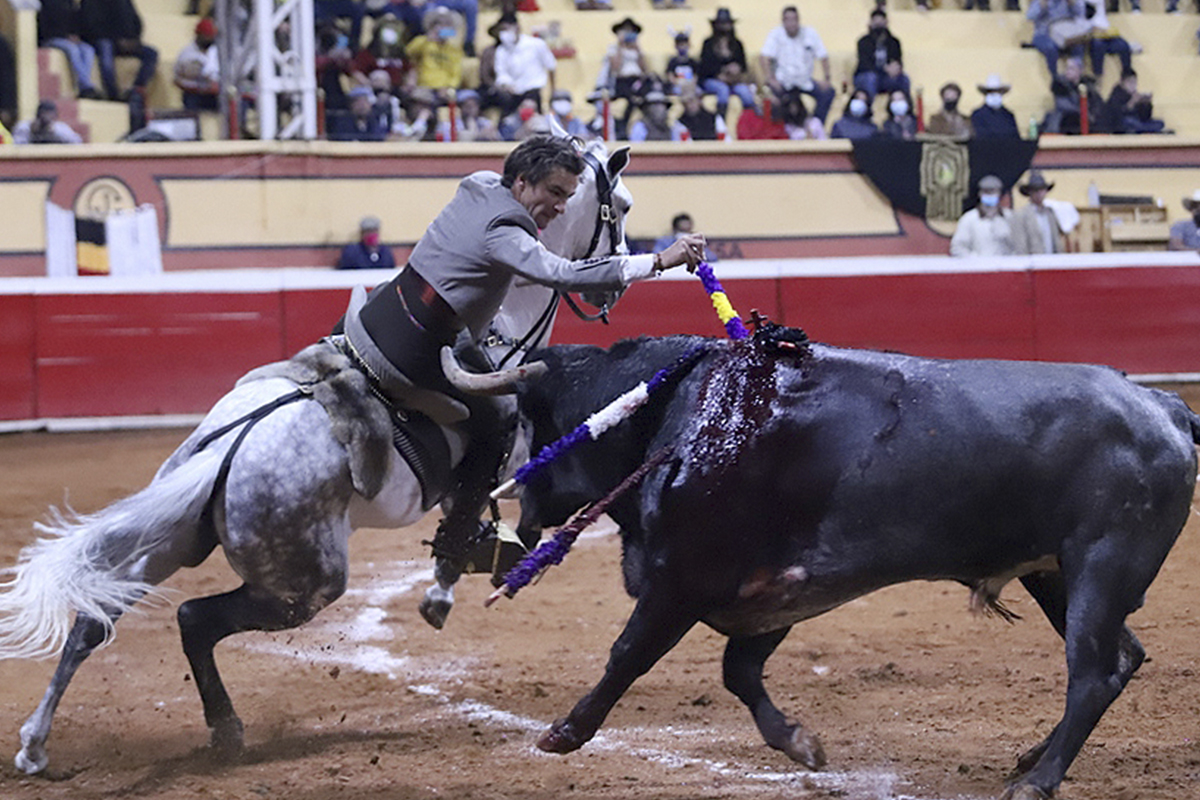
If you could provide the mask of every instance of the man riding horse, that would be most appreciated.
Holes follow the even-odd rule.
[[[463,396],[449,386],[439,366],[440,348],[458,343],[461,357],[490,369],[478,346],[517,276],[562,291],[614,292],[683,263],[693,268],[702,258],[706,239],[700,234],[686,235],[658,254],[608,256],[572,261],[551,253],[539,239],[539,231],[561,214],[577,187],[586,162],[571,139],[539,135],[522,143],[505,159],[503,175],[481,170],[464,178],[451,202],[439,213],[415,247],[406,266],[390,282],[372,292],[366,304],[348,313],[344,327],[351,355],[363,365],[386,396],[398,406],[416,408],[445,423],[466,418],[469,442],[448,500],[449,509],[434,541],[434,554],[455,574],[461,571],[469,545],[477,538],[489,491],[507,453],[516,426],[509,401],[491,397]]]

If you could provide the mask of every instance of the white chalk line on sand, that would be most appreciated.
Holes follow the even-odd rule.
[[[424,561],[395,561],[381,568],[369,563],[378,573],[364,585],[348,589],[345,596],[354,602],[335,607],[305,629],[326,638],[331,635],[340,640],[336,646],[315,646],[278,635],[266,638],[256,637],[234,640],[245,649],[257,653],[300,659],[312,664],[352,669],[393,679],[422,680],[407,687],[410,691],[439,701],[439,710],[430,719],[461,719],[534,735],[546,729],[546,721],[516,714],[477,700],[452,701],[438,682],[457,678],[469,670],[473,659],[467,658],[433,666],[407,655],[396,656],[389,647],[374,643],[394,641],[396,631],[384,622],[387,616],[383,606],[433,582],[433,571]],[[587,748],[628,755],[669,768],[692,767],[726,778],[756,783],[842,791],[855,800],[935,800],[896,792],[896,787],[905,782],[897,775],[888,771],[820,772],[785,773],[764,766],[758,768],[684,754],[676,750],[644,746],[646,738],[665,731],[680,739],[711,739],[711,729],[669,726],[654,730],[639,727],[604,729],[588,742]],[[580,536],[580,544],[612,534],[617,529],[610,524]],[[531,756],[542,752],[530,747]]]

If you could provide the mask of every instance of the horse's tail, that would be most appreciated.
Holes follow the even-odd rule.
[[[0,658],[47,658],[59,653],[71,628],[73,613],[99,620],[105,624],[105,645],[113,638],[113,621],[146,595],[162,595],[154,586],[174,572],[195,549],[188,544],[200,534],[201,518],[212,492],[221,458],[220,448],[196,453],[168,472],[159,474],[146,488],[93,514],[81,515],[52,507],[48,521],[34,525],[43,536],[20,552],[17,565],[4,571],[11,579],[0,583]]]

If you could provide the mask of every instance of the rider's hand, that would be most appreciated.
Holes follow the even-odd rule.
[[[706,241],[704,235],[697,233],[683,235],[659,254],[659,262],[664,269],[686,264],[690,272],[694,271],[697,265],[704,260],[704,253]]]

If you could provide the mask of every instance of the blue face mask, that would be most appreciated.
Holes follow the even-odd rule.
[[[456,32],[455,28],[452,26],[444,26],[439,29],[439,36],[443,39],[449,39],[453,38]]]
[[[622,39],[625,43],[630,44],[635,43],[639,35],[635,32],[627,32],[622,34]]]
[[[980,200],[981,204],[988,207],[994,207],[998,206],[1000,198],[998,194],[980,194]]]

